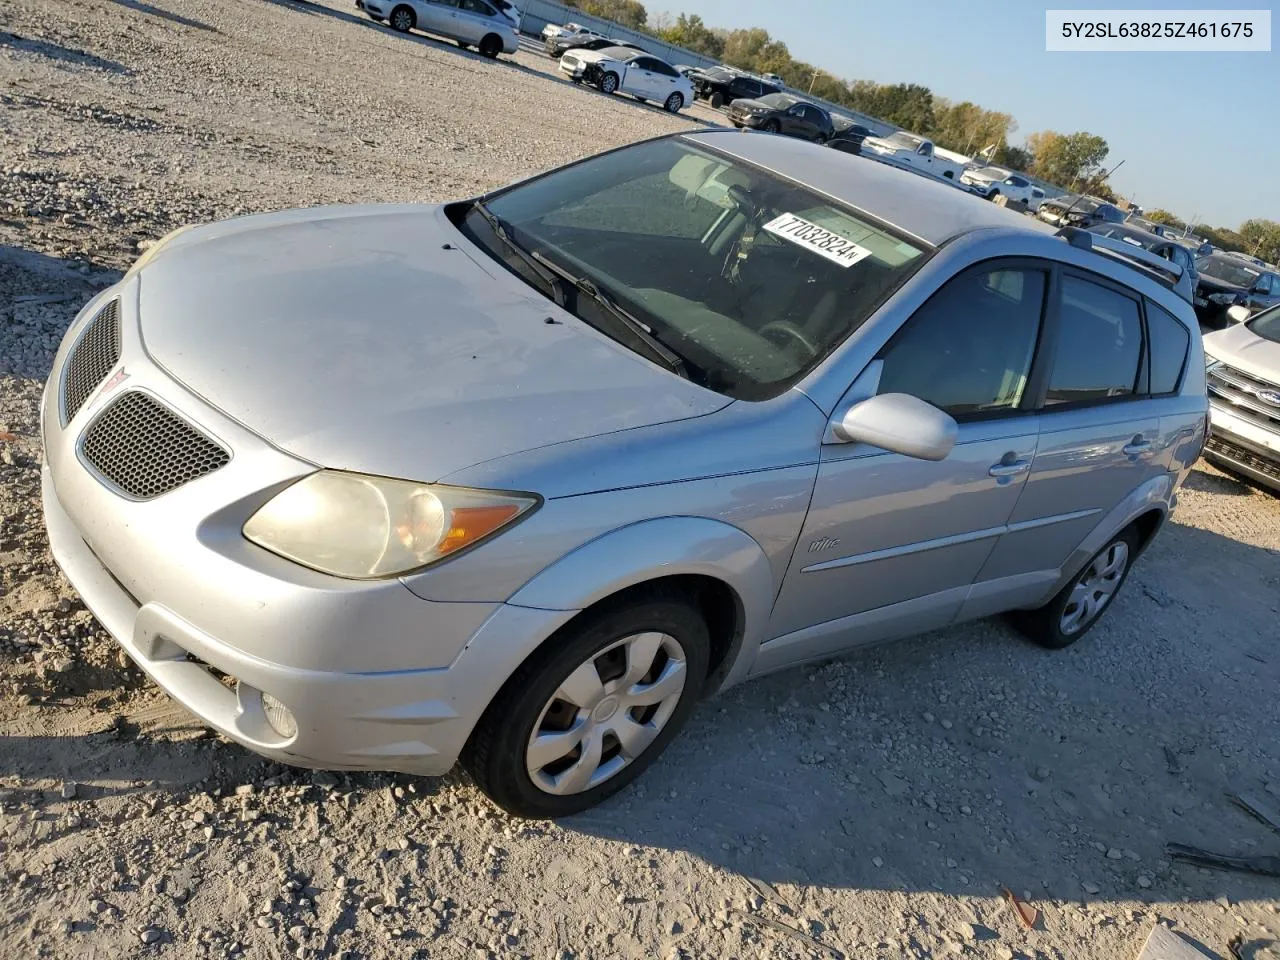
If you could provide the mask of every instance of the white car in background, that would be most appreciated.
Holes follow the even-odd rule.
[[[643,102],[651,101],[660,104],[669,112],[676,113],[695,100],[692,82],[677,71],[675,67],[655,56],[633,48],[610,47],[599,50],[571,50],[560,59],[560,72],[575,83],[587,82],[609,95],[621,91]]]
[[[580,24],[571,22],[561,25],[557,25],[549,23],[542,29],[542,36],[544,43],[553,39],[591,39],[602,35]]]
[[[1038,205],[1038,200],[1043,200],[1045,195],[1043,191],[1036,187],[1026,177],[1004,168],[993,166],[987,166],[982,168],[967,170],[961,175],[961,182],[969,186],[975,192],[987,199],[994,200],[996,196],[1002,195],[1011,201],[1023,202],[1032,208]]]
[[[503,52],[514,53],[519,49],[517,25],[520,11],[507,0],[367,0],[356,0],[356,6],[373,19],[386,22],[395,30],[406,33],[415,29],[452,39],[462,48],[475,47],[483,56],[493,59]]]

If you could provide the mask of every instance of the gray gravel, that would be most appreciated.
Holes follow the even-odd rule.
[[[493,810],[460,774],[436,780],[294,771],[265,762],[211,735],[130,668],[49,561],[39,511],[38,397],[55,345],[80,304],[122,271],[146,242],[183,223],[288,206],[357,201],[432,201],[467,195],[596,150],[714,119],[702,106],[679,118],[557,81],[551,60],[523,52],[494,64],[421,36],[401,37],[358,18],[347,4],[268,0],[8,0],[0,11],[0,738],[0,956],[349,957],[1021,957],[1131,960],[1159,917],[1224,958],[1233,935],[1263,944],[1280,934],[1276,881],[1190,869],[1162,856],[1168,839],[1239,852],[1280,852],[1280,837],[1224,801],[1224,790],[1245,790],[1280,802],[1280,655],[1277,651],[1280,501],[1204,466],[1192,475],[1175,520],[1140,563],[1108,619],[1079,647],[1053,655],[1024,645],[999,621],[985,621],[750,684],[702,706],[684,735],[637,786],[592,813],[558,825],[512,822]],[[1041,929],[1023,932],[999,892],[1006,886],[1041,909]]]

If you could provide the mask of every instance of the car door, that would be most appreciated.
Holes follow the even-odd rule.
[[[804,117],[804,109],[802,104],[793,104],[784,111],[779,117],[780,127],[780,132],[792,136],[802,137],[806,135],[807,124]]]
[[[427,32],[452,37],[456,36],[457,22],[457,0],[415,0],[414,4],[418,27]]]
[[[908,393],[942,408],[958,420],[958,438],[952,453],[939,463],[914,459],[865,444],[824,443],[810,509],[769,625],[773,639],[762,648],[758,670],[831,654],[848,647],[945,625],[956,615],[1014,510],[1036,455],[1037,413],[1027,406],[1050,271],[1034,260],[988,262],[951,278],[905,323],[856,382],[836,412],[837,417],[855,401],[875,394]]]
[[[1141,383],[1147,349],[1139,295],[1099,275],[1064,267],[1056,273],[1046,328],[1051,359],[1043,391],[1038,450],[1024,492],[1010,520],[1010,531],[1002,538],[981,572],[980,581],[1039,575],[1048,583],[1095,526],[1131,493],[1159,472],[1159,403],[1144,395]]]
[[[654,87],[654,101],[663,102],[674,92],[683,92],[680,74],[670,65],[663,61],[656,58],[650,58],[651,62],[650,70]]]
[[[493,21],[497,15],[495,10],[483,0],[459,0],[456,16],[456,37],[469,44],[478,44],[487,34],[496,32],[496,26]]]
[[[635,96],[650,100],[659,98],[659,93],[653,68],[656,62],[653,57],[642,56],[635,58],[628,63],[622,89]]]

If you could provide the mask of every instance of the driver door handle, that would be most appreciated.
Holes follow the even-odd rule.
[[[997,478],[1006,478],[1020,475],[1027,472],[1030,468],[1031,464],[1029,460],[1018,460],[1011,463],[1000,462],[990,467],[988,472],[990,476]]]
[[[1150,449],[1152,445],[1150,441],[1136,437],[1135,436],[1134,440],[1122,448],[1122,452],[1128,456],[1136,456],[1146,452]]]

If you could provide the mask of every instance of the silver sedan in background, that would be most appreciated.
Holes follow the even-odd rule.
[[[1191,308],[1145,270],[1025,227],[1025,218],[909,173],[788,138],[717,131],[672,136],[601,154],[471,201],[435,206],[336,207],[253,216],[185,230],[150,249],[121,282],[87,304],[62,343],[43,399],[44,499],[52,553],[99,619],[150,677],[210,725],[248,748],[290,764],[440,775],[461,758],[481,788],[505,809],[530,817],[562,816],[589,807],[633,780],[677,733],[701,695],[780,668],[1005,610],[1040,644],[1065,647],[1095,624],[1174,505],[1176,488],[1201,451],[1207,408],[1202,344]]]

